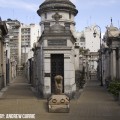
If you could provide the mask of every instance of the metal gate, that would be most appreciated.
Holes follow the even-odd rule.
[[[64,54],[51,54],[51,93],[55,93],[55,82],[54,77],[57,75],[61,75],[63,78],[63,83],[62,81],[63,85],[63,94],[64,92]]]

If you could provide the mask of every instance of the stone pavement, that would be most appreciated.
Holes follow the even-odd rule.
[[[24,78],[18,78],[13,82],[15,83],[10,84],[5,92],[3,89],[4,94],[1,96],[0,101],[0,114],[35,114],[35,119],[22,119],[25,120],[120,120],[120,106],[113,98],[105,89],[105,88],[99,86],[99,82],[96,80],[90,80],[87,84],[79,98],[80,99],[71,100],[70,107],[70,113],[48,113],[46,100],[38,99],[34,94],[31,89],[31,87]],[[10,119],[4,119],[7,120],[12,120]]]

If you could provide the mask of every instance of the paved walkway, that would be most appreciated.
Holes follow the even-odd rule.
[[[95,80],[92,80],[88,82],[81,95],[80,94],[80,98],[75,100],[71,100],[70,107],[70,113],[48,113],[47,108],[46,100],[43,100],[37,99],[33,92],[32,93],[31,87],[24,78],[18,78],[16,81],[9,86],[6,92],[4,92],[4,93],[0,99],[0,114],[35,114],[36,119],[37,120],[120,120],[120,106],[113,98],[104,88],[99,86],[99,82]],[[23,119],[26,120],[35,120],[35,119]]]
[[[6,91],[4,95],[3,93],[2,99],[7,99],[5,100],[10,99],[28,99],[35,98],[35,97],[32,91],[31,90],[31,85],[27,83],[29,82],[24,78],[26,77],[22,77],[20,76],[15,80],[14,81],[14,82],[9,85],[7,89],[8,89],[7,92]]]

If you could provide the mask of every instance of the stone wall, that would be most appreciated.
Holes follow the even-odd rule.
[[[4,49],[5,47],[4,42],[5,42],[4,38],[8,31],[5,23],[6,22],[0,21],[0,89],[2,89],[5,85],[6,87],[6,51]]]

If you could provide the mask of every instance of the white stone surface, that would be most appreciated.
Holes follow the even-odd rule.
[[[74,60],[73,52],[71,55],[71,50],[59,50],[55,51],[57,50],[53,50],[47,49],[49,50],[43,50],[44,59],[42,61],[41,65],[36,68],[37,70],[38,78],[42,84],[44,84],[43,88],[42,88],[44,92],[44,95],[49,94],[51,94],[51,77],[44,77],[41,78],[40,74],[41,72],[39,71],[43,70],[40,68],[44,67],[43,72],[43,77],[44,75],[44,73],[51,73],[51,65],[50,61],[51,62],[50,58],[51,54],[62,54],[60,53],[64,54],[64,85],[65,93],[73,93],[71,92],[76,90],[75,81],[75,69],[74,62],[73,58]],[[41,64],[39,63],[40,61],[40,56],[37,55],[38,57],[37,64]],[[44,42],[44,46],[46,46],[46,39]],[[41,55],[38,53],[40,52],[39,49],[37,54]]]
[[[69,18],[69,12],[65,12],[64,10],[64,12],[60,11],[58,12],[61,16],[62,14],[62,17],[59,21],[60,24],[63,25],[64,25],[65,22],[70,22],[71,23],[71,27],[70,25],[72,31],[76,31],[75,30],[74,22],[75,24],[74,20],[74,16],[75,15],[71,14],[71,18]],[[50,22],[50,26],[55,24],[55,21],[52,17],[56,12],[57,11],[53,12],[49,11],[51,12],[46,13],[47,17],[45,20],[45,14],[43,14],[45,13],[41,14],[41,24],[40,22],[41,28],[41,34],[43,32],[44,28],[44,22]]]
[[[64,73],[64,77],[65,79],[69,79],[70,82],[72,77],[73,79],[74,77],[74,70],[67,70],[69,71],[65,70]],[[67,82],[67,81],[66,80],[66,82]]]
[[[44,68],[45,72],[46,72],[50,73],[51,67],[50,69],[51,63],[49,62],[44,62]]]
[[[49,77],[44,77],[44,85],[47,86],[51,86],[51,81]]]
[[[65,93],[67,93],[71,94],[76,90],[75,75],[75,70],[77,69],[79,69],[79,50],[75,50],[74,46],[74,42],[69,39],[73,39],[71,37],[61,36],[53,36],[55,35],[47,37],[44,40],[43,38],[43,43],[42,47],[41,45],[42,49],[37,51],[39,52],[36,55],[36,59],[35,57],[37,63],[35,64],[38,65],[38,64],[40,65],[36,67],[37,71],[38,81],[38,83],[42,83],[41,88],[39,88],[43,91],[44,95],[50,94],[51,92],[51,77],[45,77],[44,74],[47,73],[51,73],[51,54],[64,54],[64,89]],[[58,14],[61,15],[62,15],[62,17],[59,21],[59,25],[60,24],[64,26],[65,21],[70,23],[70,28],[72,33],[76,32],[75,31],[75,24],[74,17],[75,17],[72,12],[71,17],[70,19],[69,12],[70,11],[64,11],[66,10],[60,11],[57,10]],[[55,11],[48,11],[50,12],[42,13],[41,16],[41,23],[40,21],[41,29],[41,33],[43,32],[44,28],[44,22],[50,22],[50,26],[54,25],[55,24],[55,20],[51,17],[57,12]],[[48,46],[48,39],[66,39],[67,41],[67,46]],[[76,59],[75,57],[76,54]],[[76,69],[75,68],[76,65]]]

